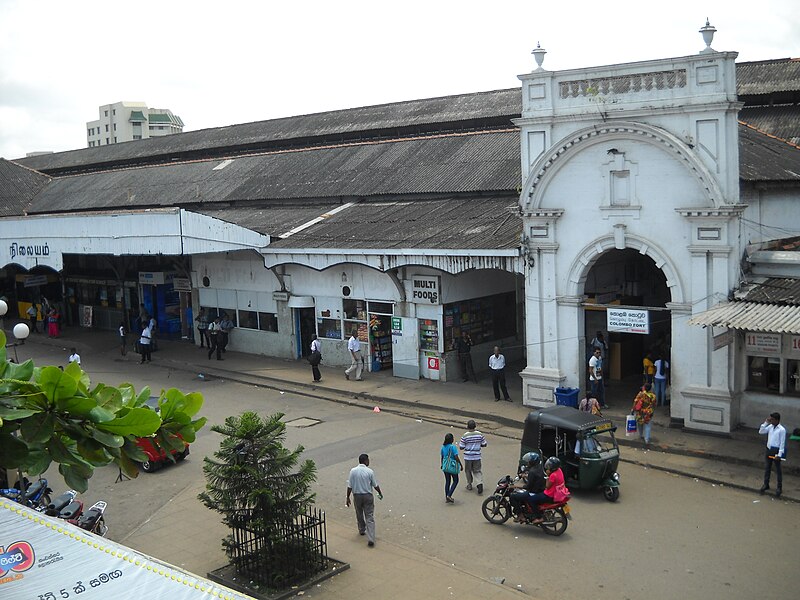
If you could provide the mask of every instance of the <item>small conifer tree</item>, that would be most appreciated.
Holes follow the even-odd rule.
[[[207,507],[223,514],[223,523],[233,531],[223,541],[223,546],[231,563],[238,572],[270,587],[278,587],[294,579],[298,568],[314,560],[303,556],[314,549],[298,543],[292,533],[297,527],[297,519],[309,509],[315,496],[309,489],[316,478],[316,465],[308,459],[297,466],[304,448],[298,445],[292,452],[283,445],[286,429],[282,412],[263,418],[252,411],[228,417],[223,425],[214,425],[211,430],[224,436],[219,449],[212,458],[206,457],[203,469],[207,480],[206,491],[198,496]],[[272,571],[265,574],[264,567]]]

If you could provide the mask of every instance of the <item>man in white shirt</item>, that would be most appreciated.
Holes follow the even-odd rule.
[[[151,362],[151,332],[150,327],[146,325],[143,329],[139,341],[139,346],[141,354],[141,359],[140,364],[147,362]]]
[[[378,493],[379,499],[383,498],[382,491],[375,478],[373,470],[369,468],[369,456],[364,453],[359,456],[359,465],[351,469],[348,479],[346,497],[346,507],[351,505],[351,492],[353,496],[357,520],[359,535],[367,535],[369,547],[373,547],[375,543],[374,498],[372,492],[373,487]]]
[[[602,354],[600,348],[595,348],[594,353],[589,362],[589,377],[592,396],[598,400],[602,408],[607,408],[605,401],[604,392],[603,375],[602,371],[603,367]]]
[[[760,490],[762,496],[770,487],[770,478],[772,466],[774,463],[777,477],[777,484],[775,496],[780,497],[782,493],[782,472],[781,463],[785,456],[785,448],[786,432],[784,427],[780,423],[781,415],[777,412],[772,412],[759,429],[759,434],[767,435],[766,452],[766,458],[764,478],[764,482]]]
[[[355,370],[355,379],[360,382],[362,378],[363,360],[360,348],[360,343],[356,337],[356,332],[353,332],[348,341],[348,349],[351,355],[352,362],[349,368],[345,370],[345,376],[348,381],[350,379],[350,375]]]
[[[74,348],[71,348],[71,354],[68,359],[69,364],[70,363],[75,362],[79,365],[81,365],[81,360],[80,356],[77,352],[76,348],[72,347]]]
[[[505,362],[505,357],[500,352],[500,348],[495,345],[493,354],[489,358],[489,367],[491,375],[494,394],[496,402],[500,400],[500,391],[502,391],[505,401],[511,402],[506,385],[504,372]]]

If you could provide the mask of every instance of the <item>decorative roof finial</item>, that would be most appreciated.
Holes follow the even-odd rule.
[[[698,31],[702,34],[703,39],[706,44],[706,48],[700,52],[702,53],[709,53],[714,51],[711,46],[715,32],[717,31],[715,27],[712,26],[707,18],[705,26]]]
[[[537,40],[537,47],[531,52],[534,56],[537,66],[537,70],[543,70],[542,65],[544,58],[545,54],[547,53],[545,49],[542,49],[539,42]]]

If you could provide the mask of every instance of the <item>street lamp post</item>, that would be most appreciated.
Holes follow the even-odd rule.
[[[14,347],[15,362],[19,363],[16,347],[23,344],[25,340],[30,335],[30,330],[27,324],[23,323],[17,323],[13,329],[13,335],[17,341],[6,345],[6,347]],[[0,299],[0,319],[3,319],[3,326],[4,324],[4,318],[8,311],[8,306],[6,302]]]

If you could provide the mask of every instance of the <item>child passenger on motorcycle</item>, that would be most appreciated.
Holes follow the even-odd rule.
[[[525,482],[524,488],[512,493],[509,499],[511,505],[517,522],[523,522],[525,519],[522,508],[526,502],[534,506],[532,499],[536,494],[544,491],[546,487],[546,481],[541,463],[541,458],[539,454],[534,452],[528,452],[522,458],[523,464],[521,474]]]

